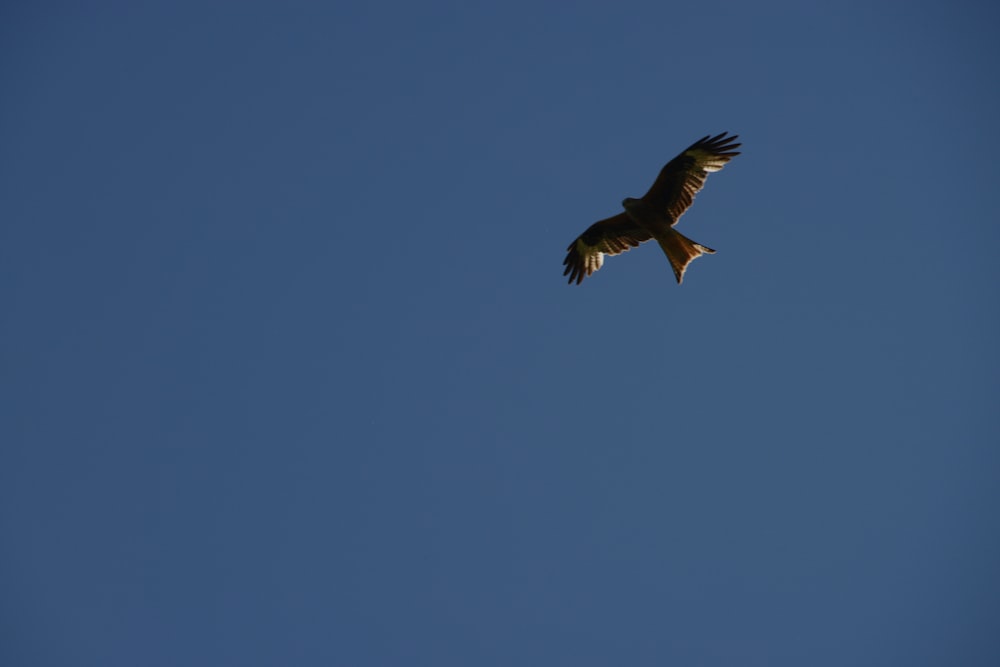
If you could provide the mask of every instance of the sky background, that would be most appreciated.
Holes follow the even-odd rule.
[[[1000,233],[997,209],[998,9],[986,2],[508,2],[6,2],[0,10],[0,628],[0,663],[15,666],[423,665],[980,666],[1000,663]],[[719,252],[692,263],[680,288],[655,244],[610,259],[579,287],[560,276],[566,246],[593,221],[618,212],[623,196],[642,196],[662,165],[701,135],[739,132],[744,152],[710,180],[678,229]]]

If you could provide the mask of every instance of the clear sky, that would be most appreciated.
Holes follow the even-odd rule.
[[[0,10],[0,442],[0,664],[15,666],[426,665],[973,666],[1000,665],[1000,295],[997,138],[1000,10],[986,2],[506,2],[6,2]],[[699,137],[724,131],[739,133],[744,153],[711,178],[678,229],[719,253],[693,262],[680,288],[654,244],[614,257],[580,286],[566,286],[561,264],[567,244],[595,220],[619,212],[622,197],[642,195],[664,163]]]

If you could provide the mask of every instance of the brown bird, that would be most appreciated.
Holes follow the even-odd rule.
[[[617,255],[653,238],[657,241],[669,260],[679,285],[689,263],[703,254],[713,254],[715,250],[692,241],[673,229],[682,215],[692,204],[695,196],[703,187],[708,173],[718,171],[735,156],[741,154],[732,149],[739,148],[738,135],[729,136],[724,132],[713,137],[707,136],[699,140],[665,165],[649,190],[641,199],[627,198],[621,203],[625,211],[609,218],[594,223],[570,245],[564,263],[570,284],[582,282],[583,278],[600,269],[605,255]]]

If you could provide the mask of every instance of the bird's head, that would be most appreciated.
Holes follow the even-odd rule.
[[[641,201],[642,200],[630,197],[626,197],[622,202],[623,208],[627,211],[635,209],[641,206]]]

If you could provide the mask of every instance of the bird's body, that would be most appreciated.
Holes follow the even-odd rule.
[[[696,142],[664,166],[650,190],[641,199],[627,198],[621,204],[626,211],[593,224],[568,247],[564,275],[568,275],[570,283],[579,283],[603,265],[603,255],[616,255],[651,239],[655,239],[666,254],[679,285],[689,262],[701,255],[715,253],[712,249],[687,239],[673,228],[701,189],[708,173],[720,170],[733,157],[740,154],[732,150],[742,145],[734,142],[738,137],[723,133],[713,137],[707,136]]]

